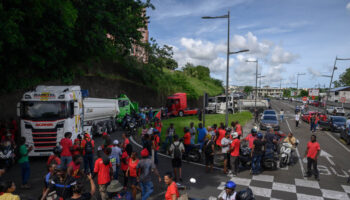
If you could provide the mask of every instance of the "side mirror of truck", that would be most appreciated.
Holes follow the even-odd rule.
[[[74,102],[74,115],[79,115],[79,102]]]
[[[17,117],[20,117],[21,115],[21,104],[19,101],[17,104]]]

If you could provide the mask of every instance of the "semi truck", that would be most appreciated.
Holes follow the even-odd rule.
[[[120,123],[121,123],[126,114],[131,115],[134,111],[134,113],[138,113],[139,111],[139,107],[138,103],[134,102],[131,101],[125,94],[121,94],[117,99],[118,100],[119,108],[120,111],[118,116],[117,118],[117,122]]]
[[[189,115],[195,115],[198,113],[198,109],[191,109],[187,107],[187,94],[185,93],[176,93],[172,95],[168,97],[167,96],[167,100],[166,105],[168,109],[168,115],[177,116],[184,117],[182,116]]]
[[[236,100],[232,95],[228,95],[228,111],[230,114],[238,112],[240,110],[248,110],[253,112],[255,108],[255,100],[245,99],[240,99]],[[226,96],[224,95],[214,97],[216,98],[215,103],[211,103],[216,106],[215,107],[216,109],[216,113],[224,114],[226,111]],[[269,108],[269,102],[266,100],[258,99],[256,103],[256,108],[260,111],[262,111],[268,108]]]
[[[118,100],[114,99],[88,98],[88,91],[82,90],[80,86],[42,86],[37,86],[35,90],[29,91],[23,94],[21,101],[17,105],[17,114],[20,119],[20,124],[21,136],[26,137],[26,144],[33,147],[33,151],[29,152],[29,156],[47,156],[51,154],[54,147],[56,147],[66,132],[71,132],[73,141],[79,134],[87,133],[94,135],[99,135],[105,131],[110,132],[116,129],[116,118],[119,113]]]

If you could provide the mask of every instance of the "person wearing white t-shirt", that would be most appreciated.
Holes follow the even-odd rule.
[[[225,192],[224,192],[220,195],[219,200],[236,200],[236,197],[237,193],[235,191],[236,184],[232,181],[228,181],[225,185]]]
[[[231,142],[230,138],[229,140],[230,131],[226,131],[225,137],[221,140],[222,149],[222,153],[224,156],[224,173],[226,174],[228,171],[227,167],[229,156],[230,158],[229,150]]]
[[[296,127],[298,127],[300,119],[300,112],[298,112],[295,116]]]

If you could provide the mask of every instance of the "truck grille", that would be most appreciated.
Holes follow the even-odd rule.
[[[34,145],[34,152],[48,152],[52,151],[55,146],[56,148],[57,138],[57,127],[53,129],[35,129],[30,125],[27,124],[26,127],[32,129],[32,134]]]

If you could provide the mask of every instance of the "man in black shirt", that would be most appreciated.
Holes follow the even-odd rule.
[[[44,193],[41,199],[42,200],[46,199],[46,196],[50,193],[48,192],[56,191],[57,196],[61,199],[66,199],[70,198],[73,194],[72,188],[77,184],[76,180],[72,177],[68,175],[67,176],[66,170],[65,170],[60,166],[58,166],[56,175],[53,176],[49,184],[49,186]]]
[[[263,137],[261,133],[258,133],[257,135],[257,139],[253,141],[253,146],[251,154],[252,158],[252,174],[259,174],[261,171],[261,164],[260,166],[261,160],[263,153],[264,142],[262,141],[262,137]]]
[[[274,150],[277,148],[275,148],[277,143],[277,139],[275,134],[274,133],[274,129],[272,128],[268,128],[267,132],[266,132],[264,140],[265,140],[266,144],[266,149],[267,149],[271,150],[270,149]]]

